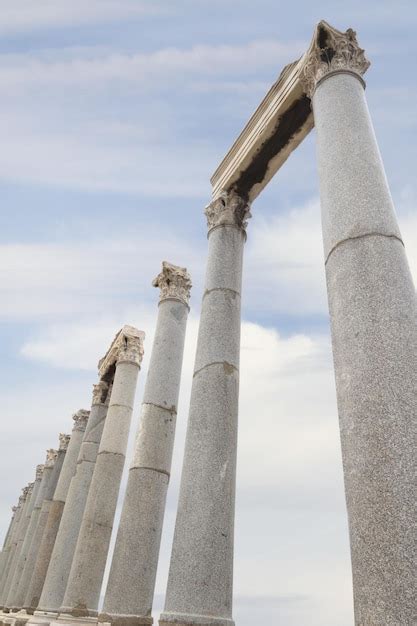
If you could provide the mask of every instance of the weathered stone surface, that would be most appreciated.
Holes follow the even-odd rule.
[[[75,617],[93,616],[97,615],[99,596],[105,568],[125,457],[129,427],[136,388],[137,378],[143,353],[143,345],[144,333],[131,327],[124,327],[116,337],[100,367],[101,375],[105,378],[107,374],[106,367],[112,368],[116,366],[109,406],[96,462],[66,589],[62,606],[59,612]]]
[[[109,621],[120,626],[152,624],[151,615],[161,536],[171,464],[187,317],[189,293],[191,282],[185,269],[164,263],[162,272],[153,283],[161,288],[161,294],[156,331],[145,389],[140,423],[133,460],[131,466],[102,613],[99,618],[101,622]]]
[[[318,156],[327,280],[346,493],[350,532],[356,624],[412,624],[417,622],[417,552],[416,548],[417,490],[417,458],[415,452],[417,437],[417,307],[415,291],[408,267],[361,83],[352,73],[329,74],[316,88],[313,104],[318,144]]]
[[[81,409],[73,416],[74,424],[70,441],[66,451],[65,457],[48,514],[48,518],[45,527],[35,566],[27,593],[27,598],[29,598],[28,606],[29,610],[33,612],[37,608],[40,598],[59,527],[70,483],[75,471],[80,448],[85,431],[89,415],[89,411]]]
[[[107,403],[108,384],[101,381],[94,389],[93,403],[78,457],[75,473],[71,480],[62,517],[50,561],[43,589],[39,603],[39,612],[51,614],[57,613],[62,603],[66,588],[84,511],[91,482],[99,446],[108,408]]]
[[[206,208],[209,230],[209,255],[206,277],[206,289],[203,299],[182,476],[179,502],[164,612],[160,623],[214,624],[232,626],[233,544],[236,456],[239,376],[240,314],[240,297],[243,247],[245,239],[244,225],[249,213],[248,206],[223,193],[222,202]]]

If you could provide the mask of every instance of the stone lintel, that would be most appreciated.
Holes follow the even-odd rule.
[[[214,173],[211,179],[213,199],[215,199],[224,191],[234,191],[249,202],[253,201],[267,184],[293,151],[301,142],[313,127],[313,117],[310,105],[310,100],[305,94],[300,78],[304,60],[301,59],[286,66],[250,119]]]
[[[104,357],[98,362],[99,377],[107,382],[112,382],[115,368],[118,360],[131,360],[136,362],[140,365],[144,352],[143,347],[143,342],[145,337],[145,333],[129,325],[125,325],[116,335],[109,349]]]
[[[286,66],[250,119],[214,173],[211,179],[213,199],[217,199],[222,192],[235,192],[250,203],[256,198],[293,151],[302,141],[314,126],[310,99],[319,80],[335,72],[348,72],[357,74],[359,79],[369,66],[369,61],[364,57],[364,52],[358,45],[355,32],[350,29],[343,33],[322,20],[316,26],[310,46],[300,59]]]

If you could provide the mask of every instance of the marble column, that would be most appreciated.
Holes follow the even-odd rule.
[[[71,436],[49,511],[35,566],[27,593],[26,597],[28,613],[35,611],[39,601],[57,534],[65,504],[67,494],[71,480],[75,472],[78,456],[85,431],[90,411],[81,409],[73,415],[74,423]]]
[[[14,554],[8,574],[8,578],[3,591],[4,607],[4,612],[9,612],[10,608],[8,602],[8,597],[14,577],[22,546],[29,522],[28,513],[30,509],[30,504],[35,483],[29,483],[27,487],[24,488],[23,493],[24,503],[14,546]]]
[[[319,174],[326,272],[346,494],[351,546],[356,625],[405,625],[417,623],[417,348],[417,308],[416,295],[383,166],[366,102],[362,75],[369,66],[352,30],[342,33],[321,22],[308,55],[304,72],[305,88],[312,101],[317,137]]]
[[[34,512],[38,499],[38,495],[41,488],[45,466],[41,464],[36,467],[35,481],[27,513],[26,526],[26,531],[19,554],[13,578],[11,584],[6,602],[6,606],[11,610],[17,610],[17,604],[16,595],[18,591],[20,581],[24,568],[34,531],[34,527],[32,523],[32,518],[38,517]]]
[[[163,626],[179,624],[230,626],[234,623],[232,617],[233,559],[239,374],[241,288],[242,262],[247,220],[250,215],[248,203],[234,193],[223,193],[206,208],[209,232],[209,246],[205,288],[202,305],[179,501],[171,559],[165,606],[159,622]]]
[[[130,326],[125,326],[117,335],[109,351],[100,366],[100,372],[103,379],[114,374],[113,385],[107,414],[96,463],[65,594],[60,613],[75,617],[97,616],[99,598],[107,557],[125,458],[138,374],[143,355],[143,345],[144,333]],[[65,621],[64,615],[59,618]]]
[[[26,498],[24,492],[23,492],[19,498],[15,516],[15,521],[14,523],[10,541],[5,559],[5,564],[0,583],[0,606],[4,608],[5,612],[7,612],[5,605],[5,602],[7,598],[8,589],[10,581],[9,575],[14,559],[19,533],[19,529],[22,518]]]
[[[0,553],[0,581],[4,570],[4,562],[8,554],[8,547],[10,544],[11,537],[13,532],[13,528],[15,519],[15,514],[18,507],[14,506],[12,508],[12,514],[8,529],[5,536],[3,543],[2,549]]]
[[[58,455],[58,451],[50,448],[47,452],[47,456],[43,471],[41,483],[32,513],[27,532],[24,544],[22,547],[22,555],[24,551],[24,561],[22,571],[17,589],[13,590],[14,605],[11,609],[17,611],[23,608],[24,603],[28,586],[32,573],[37,550],[39,544],[34,543],[42,506],[48,491],[54,466]]]
[[[120,626],[153,624],[151,615],[161,536],[170,471],[175,432],[177,409],[191,281],[186,269],[164,262],[162,271],[152,284],[161,289],[157,324],[144,394],[140,423],[121,516],[104,603],[103,614],[98,618],[102,621],[109,621]]]
[[[77,461],[76,471],[71,480],[59,528],[55,542],[36,615],[43,615],[51,618],[56,617],[63,600],[88,495],[107,413],[110,394],[109,384],[102,379],[98,384],[94,385],[92,405],[89,418]]]

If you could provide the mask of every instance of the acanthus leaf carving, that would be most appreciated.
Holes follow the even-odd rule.
[[[78,431],[85,431],[88,420],[90,413],[90,411],[83,409],[79,409],[73,416],[74,423],[73,430],[73,431],[77,430]]]
[[[221,225],[231,225],[236,226],[246,231],[248,220],[251,216],[249,203],[234,191],[222,191],[210,204],[206,206],[204,212],[206,216],[209,231],[214,228]]]
[[[100,380],[99,383],[93,385],[93,397],[92,404],[105,404],[108,396],[109,385],[105,380]]]
[[[185,268],[174,265],[166,261],[163,261],[162,266],[162,270],[154,280],[153,279],[152,286],[160,288],[160,302],[166,299],[174,299],[179,300],[188,306],[192,284],[190,276]]]
[[[317,83],[327,75],[342,71],[354,73],[362,77],[370,65],[365,56],[365,51],[358,44],[355,31],[350,28],[344,33],[334,28],[322,20],[317,26],[310,47],[305,56],[305,62],[300,75],[300,80],[307,95],[312,99]]]

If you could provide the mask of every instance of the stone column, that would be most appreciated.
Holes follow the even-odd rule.
[[[52,617],[56,616],[63,600],[87,499],[108,408],[109,396],[109,384],[102,380],[94,386],[92,406],[85,433],[77,461],[76,473],[71,480],[60,524],[39,603],[39,608],[36,614]]]
[[[30,602],[29,593],[32,585],[30,585],[45,531],[49,515],[51,509],[53,496],[60,477],[70,440],[70,435],[60,433],[59,438],[59,447],[57,457],[54,463],[47,489],[45,492],[45,497],[42,503],[37,526],[32,542],[28,559],[28,562],[25,567],[25,572],[28,568],[24,606],[23,607],[29,614],[33,613],[30,606]]]
[[[8,578],[3,590],[4,610],[5,612],[9,612],[10,608],[8,602],[8,597],[14,577],[21,550],[29,521],[28,514],[33,491],[34,483],[29,483],[27,487],[24,488],[23,493],[23,499],[24,503],[14,546],[14,554],[8,574]]]
[[[202,305],[188,426],[177,516],[164,613],[160,617],[160,625],[182,624],[228,626],[234,624],[232,617],[233,555],[238,405],[242,258],[247,220],[250,215],[248,203],[232,192],[223,193],[206,208],[209,231],[209,246],[205,288]]]
[[[126,325],[117,335],[108,353],[101,364],[100,373],[104,379],[115,371],[109,407],[92,480],[62,607],[60,612],[75,617],[97,616],[99,598],[106,562],[124,463],[138,374],[143,354],[143,345],[144,333]]]
[[[120,626],[153,624],[151,615],[161,536],[174,440],[178,400],[191,280],[185,269],[164,262],[162,271],[152,284],[161,289],[157,324],[143,400],[140,424],[133,461],[130,468],[127,486],[104,603],[103,612],[99,619],[103,621],[109,621]]]
[[[7,598],[8,589],[10,580],[9,575],[14,560],[16,547],[18,539],[20,523],[22,518],[23,510],[25,502],[25,496],[23,492],[19,499],[15,514],[15,519],[9,545],[7,549],[7,554],[5,557],[5,564],[0,583],[0,606],[5,608],[5,602]]]
[[[52,501],[50,507],[46,524],[28,591],[26,597],[29,601],[27,611],[31,612],[35,611],[39,601],[48,568],[49,563],[60,523],[70,482],[75,472],[79,451],[86,428],[89,412],[81,408],[73,417],[75,423],[72,432]]]
[[[34,543],[42,506],[48,491],[55,463],[58,455],[58,451],[50,448],[47,452],[47,456],[43,472],[40,486],[30,521],[24,544],[22,548],[22,553],[25,552],[25,559],[22,572],[19,581],[18,587],[14,592],[14,605],[11,610],[19,611],[23,606],[27,590],[33,570],[37,550],[39,544]]]
[[[304,72],[306,90],[312,101],[317,137],[324,246],[328,294],[352,559],[355,617],[356,625],[405,625],[417,623],[417,337],[417,309],[416,296],[364,93],[364,82],[361,76],[369,66],[352,30],[342,33],[321,22],[308,55]]]
[[[15,514],[18,507],[12,506],[12,516],[10,521],[9,526],[4,539],[2,549],[0,553],[0,580],[1,582],[2,575],[4,570],[5,562],[8,556],[8,548],[10,544],[15,518]]]
[[[35,481],[27,513],[26,526],[27,526],[23,542],[19,554],[13,578],[5,605],[11,610],[17,610],[16,597],[18,590],[21,576],[23,572],[34,531],[34,527],[32,523],[32,518],[38,517],[34,513],[35,508],[38,501],[39,493],[41,488],[45,465],[37,465],[36,472]]]

